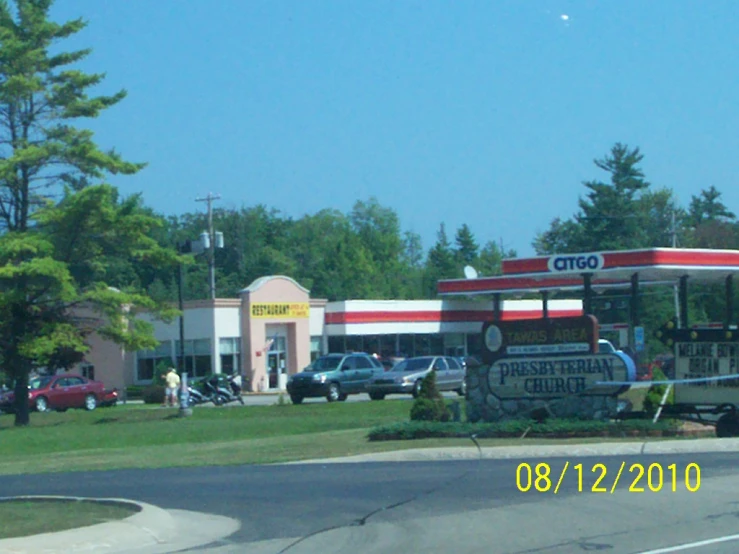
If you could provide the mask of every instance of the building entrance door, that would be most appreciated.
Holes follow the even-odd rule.
[[[267,369],[268,377],[267,382],[269,390],[285,390],[287,377],[286,340],[285,336],[277,336],[274,340],[267,354]]]

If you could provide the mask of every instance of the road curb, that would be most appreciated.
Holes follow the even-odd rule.
[[[240,523],[229,518],[207,514],[198,514],[178,510],[171,512],[150,504],[127,499],[113,498],[97,498],[35,495],[0,498],[0,501],[19,500],[44,501],[84,501],[123,505],[137,509],[136,513],[124,519],[56,532],[0,540],[0,554],[51,554],[73,552],[93,552],[110,554],[114,553],[133,552],[151,554],[171,552],[203,545],[227,536],[239,529]],[[200,527],[196,533],[188,532],[196,518]]]
[[[429,448],[401,450],[366,454],[339,458],[318,459],[283,463],[279,465],[385,462],[408,462],[460,460],[495,459],[565,458],[622,455],[621,456],[705,453],[739,452],[739,438],[706,438],[702,439],[654,441],[644,441],[609,443],[504,446],[496,447],[484,447],[478,450],[475,446],[463,447]]]

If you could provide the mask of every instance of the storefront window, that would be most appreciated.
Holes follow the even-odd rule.
[[[444,336],[438,333],[436,334],[429,335],[429,342],[430,350],[432,355],[439,355],[443,354],[444,350]]]
[[[322,337],[318,336],[314,336],[310,338],[311,342],[310,358],[312,362],[322,355]]]
[[[467,341],[467,354],[470,356],[481,356],[482,352],[482,333],[472,333],[466,335]]]
[[[381,344],[382,340],[380,336],[376,335],[369,335],[363,337],[363,351],[364,351],[371,355],[377,353],[378,356],[381,351]]]
[[[405,358],[414,356],[415,349],[414,344],[414,335],[408,334],[401,334],[398,338],[399,346],[399,350],[398,355]]]
[[[343,336],[328,336],[328,353],[345,353],[345,342]]]
[[[241,371],[240,356],[241,339],[237,337],[231,338],[221,338],[219,342],[219,347],[221,366],[221,372],[228,374]]]
[[[414,344],[415,344],[414,356],[426,356],[435,354],[432,349],[431,340],[430,341],[431,336],[426,334],[420,334],[415,336]]]
[[[465,334],[461,333],[452,333],[444,335],[444,355],[449,356],[461,357],[465,355]]]
[[[137,352],[137,381],[143,382],[152,380],[154,375],[155,366],[163,361],[170,364],[172,363],[172,343],[169,341],[164,341],[158,345],[155,350],[145,350]]]
[[[210,347],[210,339],[199,339],[195,340],[186,340],[184,343],[185,358],[184,369],[189,375],[196,377],[202,377],[212,373],[213,369]],[[177,359],[179,368],[180,356],[180,342],[175,340]]]
[[[345,340],[346,348],[346,352],[363,352],[363,342],[361,336],[347,336]]]

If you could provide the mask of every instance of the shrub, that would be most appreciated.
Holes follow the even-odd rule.
[[[521,438],[525,432],[527,438],[615,437],[646,436],[677,436],[680,425],[678,421],[662,420],[655,424],[648,420],[629,420],[618,422],[573,420],[569,419],[551,419],[543,423],[538,423],[534,420],[513,420],[491,423],[448,422],[444,423],[429,421],[414,421],[381,426],[371,429],[367,436],[370,441],[405,440],[432,438],[468,438],[473,434],[481,439],[490,438]]]
[[[668,385],[654,385],[649,388],[643,402],[643,408],[647,413],[652,414],[656,413],[666,389]],[[654,381],[668,380],[663,371],[658,367],[654,367],[652,377]],[[674,387],[666,400],[666,405],[674,403]]]
[[[422,381],[419,395],[414,402],[410,414],[411,421],[435,421],[446,422],[451,419],[451,414],[440,393],[436,385],[436,374],[432,370]]]
[[[164,382],[163,376],[168,373],[169,369],[172,365],[171,361],[164,360],[160,360],[155,366],[153,374],[152,385],[158,385]]]
[[[142,394],[142,398],[145,404],[164,404],[165,398],[165,387],[162,385],[150,385],[144,389]]]

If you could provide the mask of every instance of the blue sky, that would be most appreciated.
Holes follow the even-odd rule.
[[[618,141],[643,149],[645,174],[655,187],[672,186],[683,206],[703,188],[716,185],[731,210],[739,211],[736,159],[739,154],[739,83],[736,59],[739,43],[739,7],[734,0],[567,1],[305,0],[58,0],[51,14],[56,19],[85,18],[90,26],[68,42],[68,48],[93,47],[82,69],[108,73],[100,92],[128,89],[128,98],[89,124],[103,147],[115,146],[127,159],[150,163],[140,174],[112,181],[126,194],[142,191],[145,202],[165,215],[204,209],[194,199],[211,191],[222,196],[219,207],[268,204],[295,218],[328,207],[348,212],[355,201],[372,196],[397,210],[404,228],[421,234],[425,248],[431,245],[442,221],[451,235],[462,222],[470,225],[479,242],[500,241],[524,256],[534,254],[530,241],[556,217],[572,216],[585,180],[603,177],[592,162]]]

